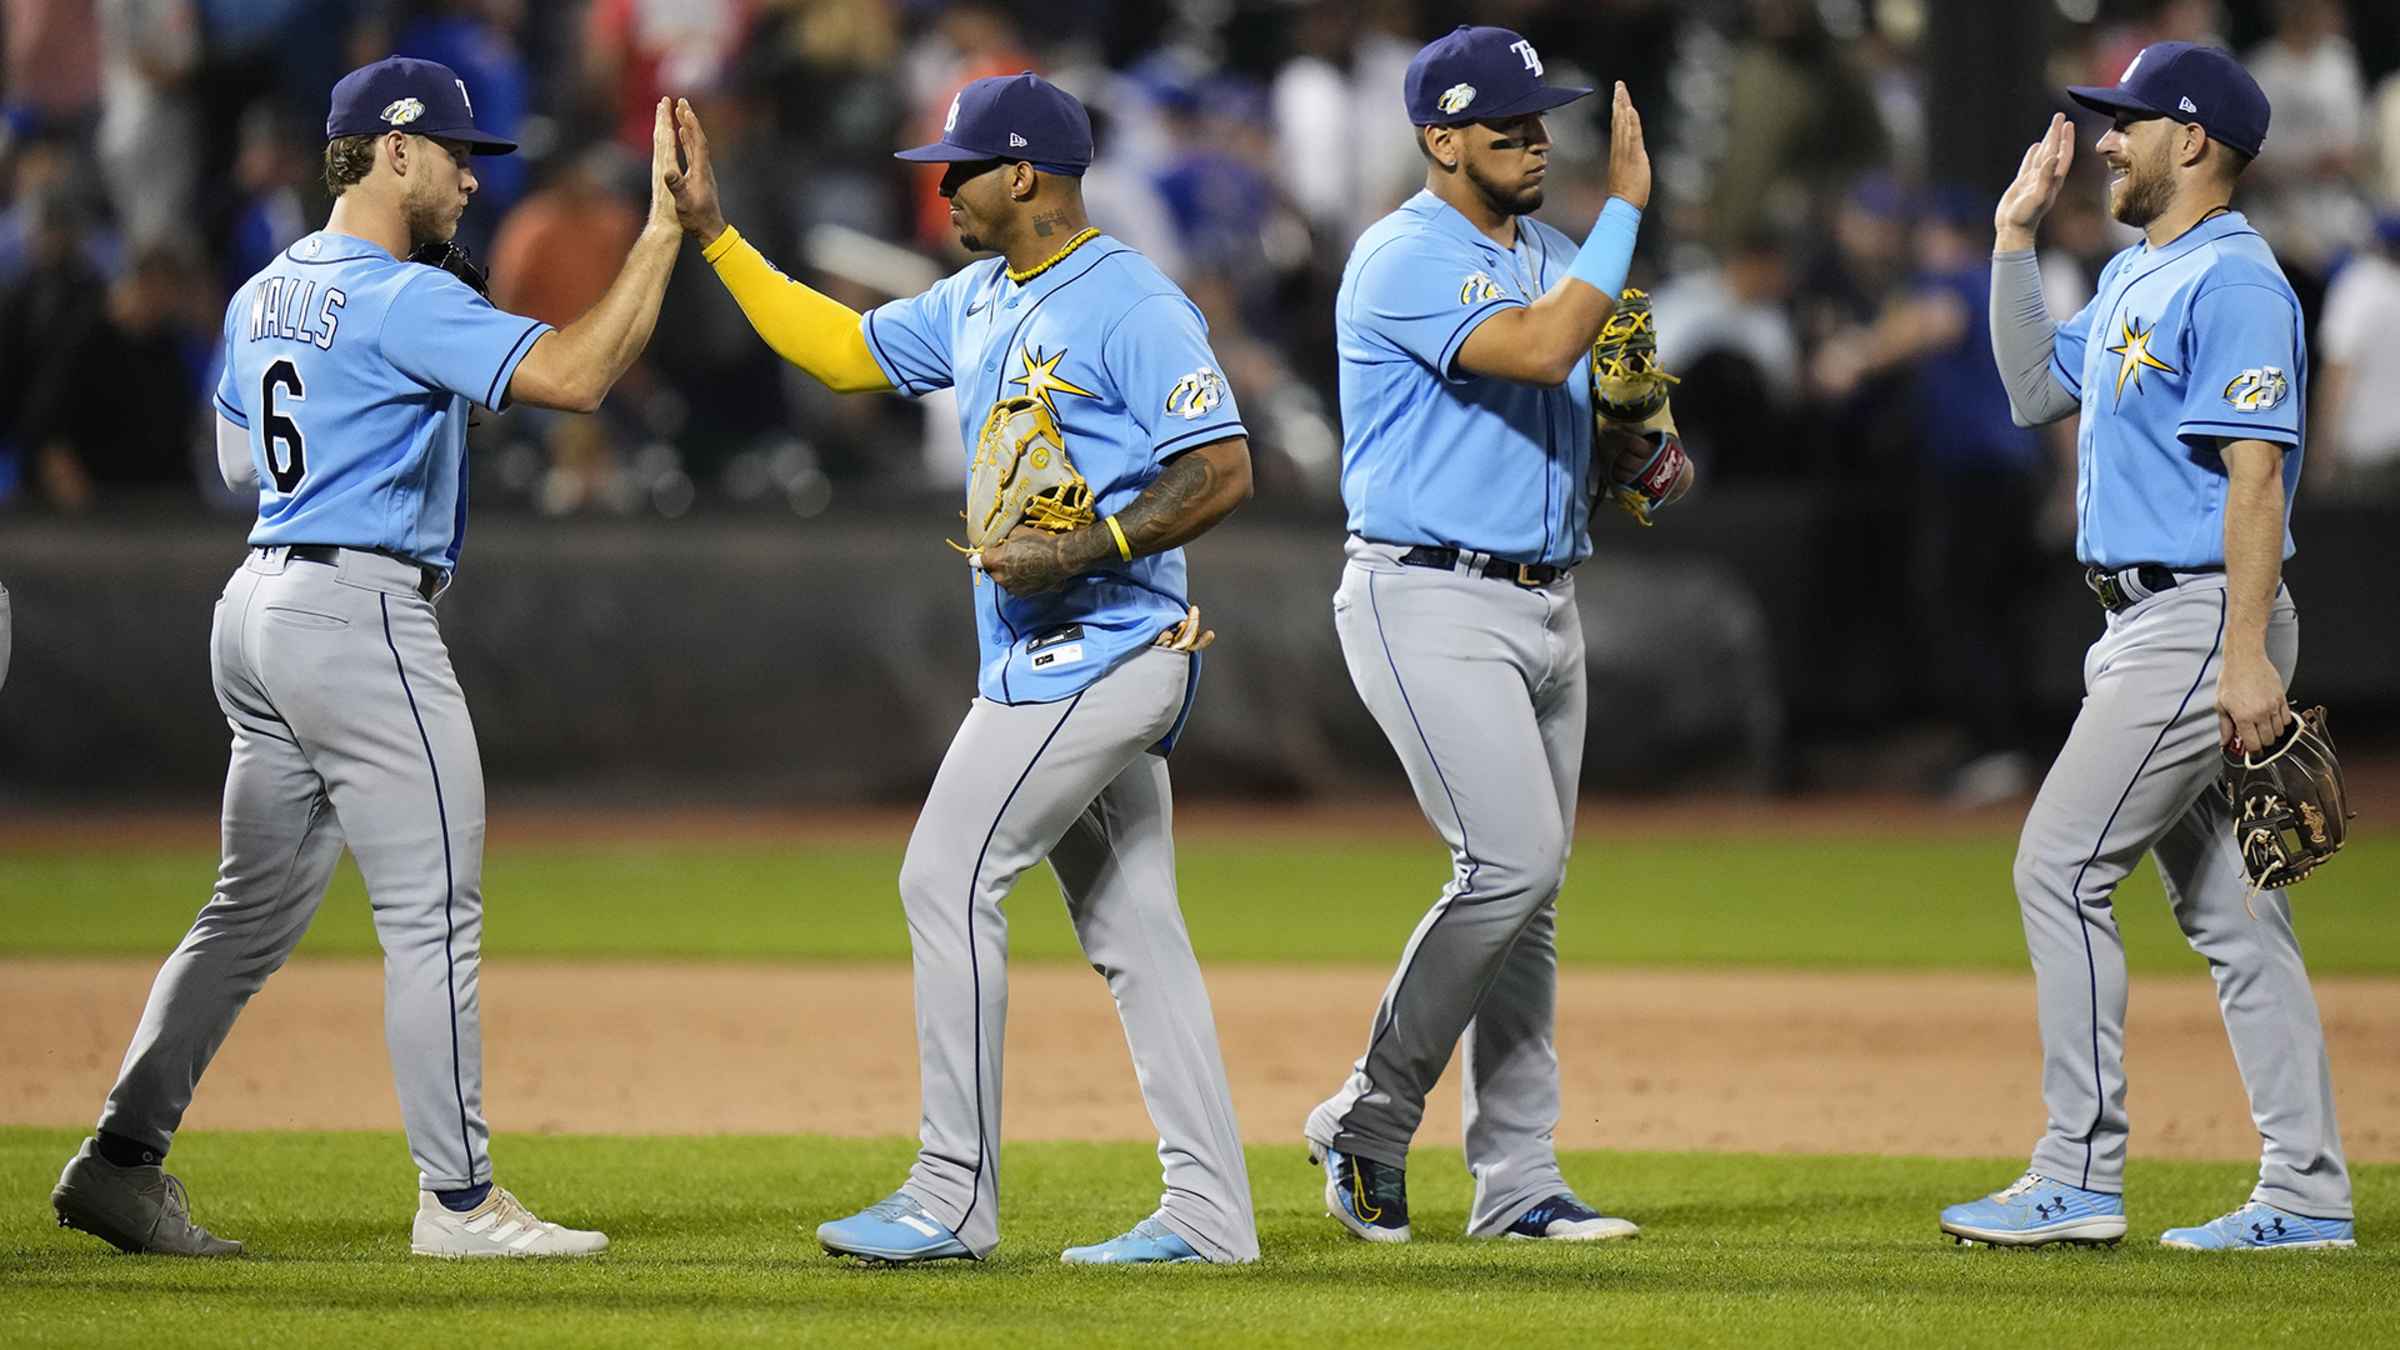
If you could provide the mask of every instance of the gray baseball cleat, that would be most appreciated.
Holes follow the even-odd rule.
[[[411,1251],[415,1255],[449,1259],[576,1257],[595,1254],[607,1249],[609,1239],[600,1232],[571,1229],[540,1219],[505,1189],[493,1185],[483,1202],[469,1212],[450,1212],[432,1192],[422,1192],[413,1225]]]
[[[155,1165],[119,1168],[96,1154],[94,1141],[87,1139],[65,1168],[50,1198],[60,1226],[89,1233],[128,1253],[205,1257],[241,1255],[243,1243],[218,1237],[191,1222],[188,1197],[182,1181]]]

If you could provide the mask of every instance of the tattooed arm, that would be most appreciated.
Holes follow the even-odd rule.
[[[1247,438],[1235,437],[1187,451],[1172,459],[1134,502],[1114,517],[1135,557],[1179,547],[1216,525],[1253,494]],[[1024,526],[982,552],[982,569],[1012,594],[1022,596],[1054,589],[1071,577],[1120,558],[1114,535],[1105,521],[1060,535]]]

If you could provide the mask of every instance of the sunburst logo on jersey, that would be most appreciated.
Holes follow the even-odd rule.
[[[2173,375],[2180,373],[2149,351],[2149,342],[2157,330],[2140,328],[2138,320],[2128,317],[2122,323],[2120,344],[2105,349],[2108,353],[2120,355],[2121,363],[2115,387],[2115,398],[2119,404],[2129,378],[2138,396],[2141,391],[2140,371],[2147,368]]]
[[[1039,399],[1055,419],[1059,415],[1053,394],[1064,394],[1097,399],[1097,394],[1074,384],[1056,374],[1056,369],[1068,353],[1064,348],[1045,358],[1037,348],[1029,346],[1020,350],[1025,372],[1007,382],[1023,385],[1026,395]]]

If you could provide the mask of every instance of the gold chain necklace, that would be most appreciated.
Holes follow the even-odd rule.
[[[1045,261],[1036,266],[1021,272],[1012,268],[1006,270],[1007,279],[1014,283],[1023,284],[1042,274],[1062,261],[1078,248],[1101,233],[1097,227],[1088,226],[1063,245],[1058,251]]]

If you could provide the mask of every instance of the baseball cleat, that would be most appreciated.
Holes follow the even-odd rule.
[[[969,1258],[973,1255],[951,1230],[936,1221],[921,1204],[902,1190],[852,1216],[819,1225],[817,1239],[829,1255],[854,1257],[867,1262],[897,1265],[956,1258]]]
[[[1940,1230],[1966,1246],[1979,1243],[1995,1246],[2034,1247],[2055,1243],[2112,1245],[2121,1240],[2127,1228],[2121,1194],[2091,1191],[2051,1180],[2029,1171],[2008,1187],[1982,1199],[1944,1208],[1940,1218]]]
[[[1169,1264],[1203,1262],[1204,1258],[1184,1239],[1170,1230],[1158,1215],[1154,1214],[1140,1221],[1128,1232],[1102,1243],[1065,1249],[1061,1257],[1062,1263],[1072,1265]]]
[[[1583,1203],[1571,1192],[1561,1192],[1530,1207],[1506,1229],[1503,1236],[1510,1240],[1603,1241],[1639,1237],[1641,1230],[1630,1220],[1602,1215]]]
[[[422,1192],[413,1227],[411,1250],[414,1255],[453,1259],[572,1257],[596,1254],[607,1249],[609,1239],[601,1232],[570,1229],[538,1218],[509,1192],[494,1185],[481,1204],[464,1213],[447,1209],[433,1192]]]
[[[191,1222],[188,1195],[181,1180],[156,1165],[119,1167],[98,1156],[94,1141],[87,1139],[65,1168],[50,1197],[59,1226],[91,1234],[127,1253],[204,1257],[238,1256],[245,1250],[241,1242],[220,1238]]]
[[[1309,1147],[1310,1162],[1322,1164],[1326,1173],[1325,1200],[1328,1213],[1358,1237],[1372,1242],[1403,1243],[1410,1240],[1404,1168],[1341,1152],[1312,1140]]]
[[[2356,1247],[2353,1221],[2306,1217],[2255,1201],[2201,1226],[2169,1229],[2160,1236],[2161,1245],[2170,1248],[2199,1251],[2235,1251],[2348,1249]]]

